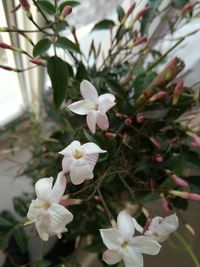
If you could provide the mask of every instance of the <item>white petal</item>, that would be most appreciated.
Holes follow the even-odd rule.
[[[136,253],[136,252],[132,246],[128,246],[123,249],[123,251],[122,256],[124,261],[125,267],[143,267],[143,257],[140,253]]]
[[[37,181],[35,185],[35,189],[37,197],[37,198],[42,200],[49,201],[50,196],[53,182],[53,178],[51,177],[49,178],[43,178]]]
[[[58,234],[58,235],[66,231],[66,230],[65,226],[73,220],[73,216],[71,212],[70,212],[64,207],[63,206],[56,203],[55,203],[51,205],[51,206],[48,210],[49,215],[50,219],[50,228],[49,230],[51,234]]]
[[[99,105],[99,109],[101,113],[105,113],[110,109],[116,104],[115,101],[115,96],[111,94],[107,93],[107,94],[100,95],[98,101]]]
[[[85,154],[89,154],[100,153],[104,153],[108,151],[103,150],[97,145],[95,143],[89,142],[83,145],[82,146],[82,152]]]
[[[51,192],[51,196],[50,199],[51,203],[58,203],[62,197],[65,191],[66,187],[66,179],[63,172],[60,172],[57,177],[57,179],[53,187]]]
[[[72,164],[73,164],[74,160],[75,159],[71,156],[65,156],[62,161],[62,168],[63,172],[67,173],[67,171],[68,173],[70,169]]]
[[[31,205],[30,203],[29,209],[27,214],[27,218],[30,220],[35,220],[36,218],[37,217],[38,217],[41,212],[42,210],[43,212],[43,204],[44,202],[40,200],[36,199],[37,200],[32,200]]]
[[[93,177],[93,170],[89,164],[84,159],[80,159],[80,160],[73,161],[75,162],[71,165],[70,172],[70,177],[73,184],[76,185],[80,184],[85,181],[84,180],[88,179],[92,179]]]
[[[135,218],[132,218],[134,225],[135,229],[140,233],[143,233],[144,229],[137,221]]]
[[[73,103],[68,106],[69,109],[73,112],[80,115],[85,115],[92,111],[93,110],[95,110],[95,104],[92,102],[90,102],[86,100],[80,100],[82,101],[78,101]]]
[[[141,253],[151,255],[155,255],[159,253],[161,247],[159,243],[154,240],[150,237],[144,236],[137,236],[139,237],[135,237],[130,241],[130,245],[134,247],[134,248],[137,253]]]
[[[80,87],[81,93],[84,99],[92,102],[97,103],[98,101],[98,94],[96,88],[88,81],[87,80],[83,80],[80,85]]]
[[[97,113],[98,112],[94,111],[89,113],[88,114],[86,119],[88,127],[93,134],[96,132],[96,121]]]
[[[91,168],[91,170],[93,170],[95,165],[96,165],[97,159],[98,161],[99,154],[91,154],[87,155],[84,155],[84,158],[87,162]]]
[[[178,219],[176,215],[177,214],[173,214],[173,215],[168,216],[162,220],[161,224],[158,227],[157,231],[156,231],[159,235],[163,235],[164,236],[168,235],[173,232],[177,230],[178,226],[179,222],[178,224]]]
[[[124,238],[126,240],[131,239],[134,234],[135,230],[134,228],[134,224],[131,216],[124,210],[119,213],[117,219],[117,225],[120,232]]]
[[[102,131],[106,131],[109,127],[109,123],[107,115],[105,114],[98,113],[96,119],[96,123]]]
[[[58,153],[61,154],[65,156],[69,156],[73,155],[76,150],[80,150],[79,151],[81,150],[81,143],[78,141],[76,140],[74,141],[64,149]]]
[[[111,228],[109,229],[100,229],[100,233],[103,241],[107,248],[111,250],[119,250],[123,241],[124,241],[122,236],[118,229]]]
[[[49,238],[50,219],[48,213],[44,212],[35,222],[35,225],[37,230],[40,237],[43,241],[47,241]]]
[[[121,261],[122,259],[122,257],[118,252],[110,250],[106,250],[103,254],[102,259],[104,261],[108,264],[111,265],[115,264]]]

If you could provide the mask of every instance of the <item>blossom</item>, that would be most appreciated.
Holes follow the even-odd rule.
[[[97,90],[95,88],[89,81],[85,80],[83,80],[80,85],[81,94],[82,94],[84,100],[82,100],[75,102],[68,106],[69,109],[73,112],[80,115],[87,115],[86,121],[88,126],[90,130],[93,134],[96,132],[96,123],[102,131],[107,130],[109,127],[109,123],[108,118],[106,114],[106,112],[110,109],[116,104],[115,101],[115,96],[109,93],[108,93],[98,96]]]
[[[100,230],[101,236],[105,245],[108,249],[103,254],[103,259],[106,263],[110,265],[115,264],[123,260],[125,264],[125,267],[143,267],[143,258],[142,253],[150,255],[155,255],[159,253],[161,246],[154,240],[150,237],[145,236],[141,236],[133,237],[135,230],[133,221],[130,215],[128,215],[125,211],[121,211],[117,218],[117,224],[118,228],[102,229]]]
[[[64,172],[66,173],[70,172],[70,176],[72,183],[76,185],[80,184],[85,181],[84,180],[88,179],[92,179],[94,177],[93,172],[94,166],[95,166],[99,156],[99,153],[105,153],[106,151],[101,149],[99,146],[94,143],[90,142],[87,143],[83,145],[80,144],[80,142],[75,140],[63,150],[59,152],[60,154],[64,155],[64,157],[62,161],[62,167]]]
[[[162,217],[155,217],[151,219],[150,220],[144,228],[138,224],[136,220],[133,218],[134,225],[137,231],[144,234],[145,235],[151,237],[157,241],[160,242],[162,242],[166,240],[172,232],[176,231],[178,227],[178,219],[175,213],[171,215],[164,218]]]
[[[35,185],[35,189],[37,198],[31,202],[27,215],[28,219],[35,223],[36,228],[42,240],[47,241],[50,235],[56,234],[60,239],[62,233],[68,231],[64,226],[73,220],[73,216],[66,208],[59,204],[58,204],[62,197],[64,193],[66,186],[66,180],[62,172],[60,172],[55,183],[52,188],[53,182],[53,177],[47,178],[43,178],[37,181]]]

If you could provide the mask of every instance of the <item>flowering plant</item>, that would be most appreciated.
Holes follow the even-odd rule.
[[[17,198],[19,205],[15,205],[16,210],[23,218],[26,214],[29,220],[26,225],[34,223],[41,239],[46,242],[50,236],[55,235],[66,240],[75,240],[75,249],[82,245],[81,240],[90,240],[83,242],[86,249],[103,255],[103,261],[109,264],[118,264],[122,259],[126,267],[143,267],[143,254],[155,255],[159,253],[161,247],[159,243],[164,241],[178,228],[178,217],[193,236],[195,230],[180,216],[181,210],[187,210],[188,201],[200,201],[200,186],[198,173],[199,149],[199,122],[196,118],[199,114],[199,99],[191,88],[185,87],[182,72],[185,66],[183,60],[177,57],[169,58],[170,52],[190,36],[183,36],[164,53],[156,49],[154,38],[150,33],[155,17],[163,14],[168,22],[168,30],[159,34],[175,33],[177,25],[187,24],[193,18],[199,14],[195,12],[199,4],[186,1],[170,1],[169,5],[160,8],[161,1],[136,1],[125,11],[120,5],[117,10],[118,22],[106,19],[95,24],[92,31],[107,30],[110,38],[109,50],[102,60],[102,47],[93,40],[89,46],[88,55],[84,54],[75,27],[71,27],[66,21],[78,2],[76,1],[55,2],[47,1],[32,1],[47,24],[43,27],[37,24],[32,14],[29,0],[20,1],[18,8],[23,9],[27,17],[44,36],[33,48],[33,56],[20,48],[2,43],[0,45],[1,49],[9,49],[16,53],[27,55],[31,63],[38,67],[45,67],[52,84],[51,97],[44,93],[45,125],[42,116],[37,124],[37,140],[33,139],[32,158],[24,171],[26,175],[32,177],[35,184],[36,199],[31,202],[32,194]],[[13,222],[3,218],[8,224],[9,236],[5,234],[9,239],[14,232],[16,240],[22,251],[26,250],[26,238],[20,223],[17,229],[24,236],[23,240],[13,229]],[[153,210],[149,212],[143,207],[156,199],[166,213],[165,219],[158,217]],[[1,27],[1,32],[15,32],[22,35],[30,42],[27,31],[16,28]],[[0,65],[4,69],[17,72],[25,70]],[[189,246],[188,251],[191,255],[197,267],[198,261]],[[68,39],[63,33],[63,29],[70,31],[72,39]],[[36,265],[45,266],[41,256]],[[51,176],[55,177],[59,174],[53,186],[53,178],[40,178]],[[61,50],[68,54],[68,59],[63,58]],[[62,258],[63,264],[70,264],[67,259]],[[180,236],[176,234],[181,242],[185,244]],[[136,229],[138,236],[133,237]],[[1,247],[7,248],[8,242]],[[66,223],[69,230],[66,234]],[[114,219],[117,215],[117,225]],[[108,249],[104,253],[105,245]],[[48,122],[51,127],[47,127]]]

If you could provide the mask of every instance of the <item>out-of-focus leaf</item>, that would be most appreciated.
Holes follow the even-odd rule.
[[[105,30],[109,29],[114,26],[115,26],[115,23],[111,20],[106,19],[104,20],[103,20],[95,24],[92,30],[94,31],[95,30]]]
[[[164,106],[159,103],[154,103],[154,104],[147,107],[145,111],[140,114],[143,116],[145,117],[143,118],[152,119],[160,119],[162,118],[168,113],[169,109],[164,107]]]
[[[0,218],[0,232],[2,227],[5,228],[12,228],[14,224],[6,219],[1,217]]]
[[[105,251],[105,247],[101,239],[99,238],[98,238],[94,240],[91,245],[90,245],[86,247],[85,248],[86,251],[97,253],[103,253],[101,252]]]
[[[121,22],[125,15],[124,9],[119,5],[117,8],[118,19],[120,23]]]
[[[83,79],[88,79],[88,74],[86,69],[83,63],[81,62],[80,62],[77,68],[76,79],[77,80],[81,82]]]
[[[51,15],[55,14],[55,8],[53,4],[46,0],[37,0],[37,3],[42,10],[47,13]]]
[[[190,2],[190,0],[172,0],[172,4],[177,8],[181,8],[185,6],[186,4]]]
[[[146,75],[144,75],[143,70],[141,67],[141,74],[138,74],[135,80],[134,85],[134,90],[135,94],[134,96],[136,100],[139,96],[140,96],[144,89],[148,87],[148,85],[152,82],[156,75],[154,74],[156,73],[150,73]]]
[[[44,53],[47,52],[47,51],[50,47],[52,43],[51,42],[48,38],[46,38],[41,40],[35,45],[35,46],[33,50],[33,56],[35,57]]]
[[[72,41],[65,37],[58,37],[57,41],[56,42],[56,46],[68,50],[72,52],[81,53],[79,47],[74,43]]]
[[[171,199],[172,202],[175,207],[182,210],[187,210],[188,205],[188,201],[185,199],[178,197],[174,199]]]
[[[47,68],[48,73],[50,77],[53,89],[54,99],[55,107],[58,108],[59,108],[65,98],[66,94],[66,91],[68,83],[68,68],[67,63],[63,61],[63,60],[56,56],[52,56],[54,57],[49,58]]]
[[[17,244],[20,249],[21,253],[25,253],[26,252],[28,247],[28,243],[26,235],[23,227],[19,226],[18,226],[16,227],[15,228],[13,234]]]
[[[45,259],[42,260],[37,262],[37,266],[40,267],[47,267],[51,266],[51,262],[47,260],[43,260]]]
[[[18,197],[14,197],[13,200],[14,210],[15,208],[16,214],[17,212],[20,216],[25,217],[27,214],[27,207],[25,203],[22,199]]]
[[[56,28],[58,32],[65,30],[66,30],[66,28],[70,25],[66,22],[68,21],[61,21],[57,23],[57,28]]]

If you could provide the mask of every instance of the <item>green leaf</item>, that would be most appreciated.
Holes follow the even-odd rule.
[[[51,262],[47,260],[43,260],[45,259],[42,260],[37,262],[37,266],[40,267],[47,267],[51,266]]]
[[[66,29],[69,25],[67,21],[61,21],[57,23],[57,28],[56,28],[58,32],[65,30],[66,30]]]
[[[115,23],[111,20],[106,19],[104,20],[103,20],[94,25],[93,30],[92,28],[93,32],[95,30],[105,30],[109,29],[115,25]]]
[[[67,1],[63,2],[61,5],[60,3],[59,9],[61,13],[62,11],[63,10],[65,6],[70,5],[71,7],[75,7],[81,4],[79,3],[81,2],[75,1]]]
[[[119,22],[121,22],[125,15],[124,9],[120,6],[118,6],[117,9],[118,18]]]
[[[18,197],[14,197],[13,200],[14,210],[15,208],[16,214],[17,212],[20,216],[25,217],[27,215],[27,211],[28,211],[27,207],[25,203],[22,199]]]
[[[186,4],[190,2],[190,0],[172,0],[172,4],[176,7],[174,8],[181,8],[185,6]]]
[[[40,40],[35,46],[33,50],[33,56],[35,57],[44,53],[49,49],[52,43],[51,42],[49,39],[45,38],[45,39]]]
[[[77,80],[81,82],[83,79],[88,79],[88,74],[86,69],[83,63],[81,62],[80,62],[77,68],[76,79]]]
[[[42,1],[43,0],[38,0],[37,3],[42,10],[47,13],[51,15],[55,14],[55,8],[53,4],[46,0]]]
[[[49,58],[47,66],[47,70],[52,83],[54,98],[54,103],[56,108],[58,109],[62,103],[65,98],[66,94],[66,90],[68,85],[68,68],[67,63],[63,61],[63,60],[56,56],[52,56],[54,57]]]
[[[17,244],[20,249],[21,253],[25,253],[27,251],[28,243],[26,235],[23,227],[19,226],[15,227],[13,234]]]
[[[69,52],[81,53],[79,47],[74,43],[72,41],[65,37],[58,37],[57,41],[56,42],[56,46],[71,51]]]
[[[4,227],[8,228],[12,228],[14,224],[6,219],[1,217],[0,218],[0,230],[2,226],[4,229]]]
[[[162,104],[158,103],[153,103],[153,104],[148,106],[144,112],[140,113],[140,114],[144,116],[144,118],[151,119],[160,119],[162,118],[168,113],[169,109],[164,107]]]

